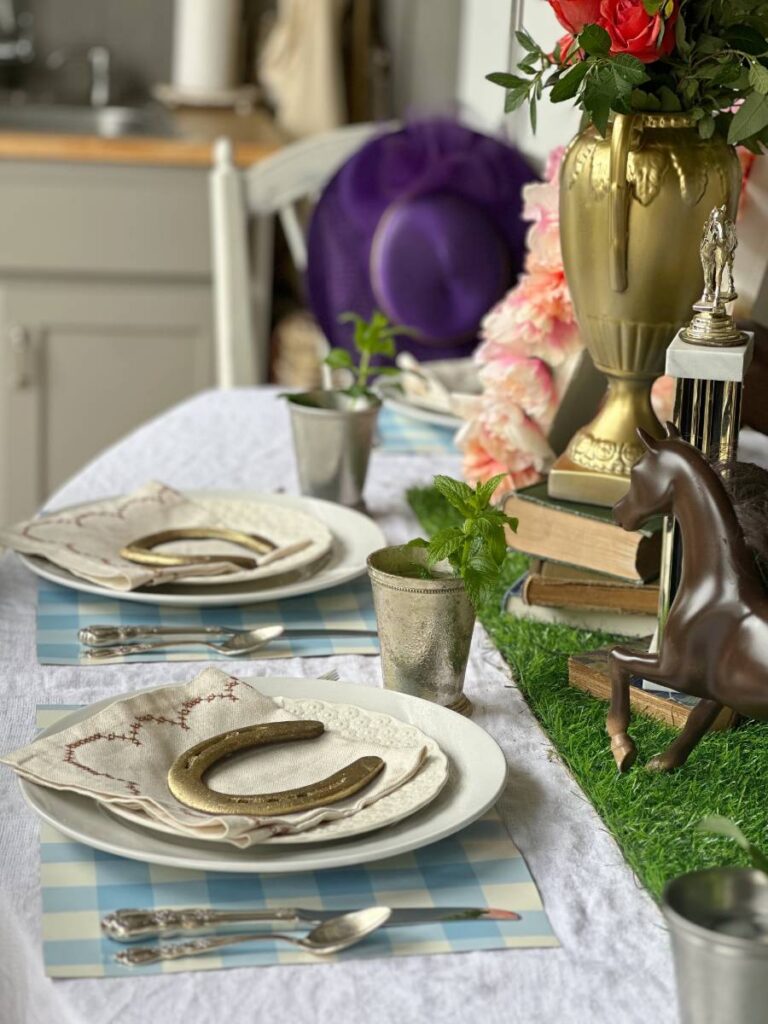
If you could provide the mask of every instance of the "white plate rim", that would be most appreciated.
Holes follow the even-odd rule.
[[[262,603],[316,593],[342,585],[362,575],[366,570],[366,555],[387,544],[386,538],[377,523],[362,512],[321,499],[304,496],[238,491],[190,489],[187,493],[194,498],[208,497],[267,502],[296,508],[320,519],[332,532],[334,554],[330,565],[323,565],[316,574],[281,586],[263,586],[250,590],[247,583],[217,586],[209,590],[202,586],[189,589],[189,593],[170,593],[156,588],[123,592],[110,589],[80,578],[35,556],[16,553],[23,564],[34,574],[48,581],[77,591],[121,601],[168,606],[212,607]],[[109,499],[104,498],[54,509],[54,513],[83,509]],[[358,554],[353,547],[345,549],[338,555],[343,530],[360,549]]]
[[[419,405],[409,400],[398,391],[394,392],[394,386],[391,381],[377,384],[383,404],[399,414],[436,426],[458,430],[463,422],[461,418],[453,414],[442,412]]]
[[[422,699],[366,685],[328,680],[284,677],[262,677],[245,680],[270,696],[286,695],[353,704],[392,715],[419,728],[435,740],[449,759],[449,780],[432,803],[396,824],[358,837],[309,846],[257,846],[242,850],[203,843],[188,843],[129,825],[103,813],[90,798],[50,789],[19,779],[25,801],[42,819],[68,837],[92,847],[130,859],[193,870],[239,873],[285,874],[352,866],[397,856],[447,838],[479,818],[496,802],[506,783],[507,767],[503,752],[493,738],[474,721]],[[72,713],[50,729],[52,733],[129,694],[124,692]],[[76,822],[84,813],[86,831]],[[144,844],[144,849],[137,848],[137,839]]]

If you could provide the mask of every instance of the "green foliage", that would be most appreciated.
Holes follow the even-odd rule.
[[[679,13],[673,29],[664,21],[664,30],[675,32],[675,47],[670,55],[647,64],[628,54],[611,55],[609,34],[599,25],[587,25],[566,54],[558,48],[547,54],[525,31],[516,34],[524,53],[514,74],[494,73],[486,77],[507,90],[505,109],[510,112],[528,103],[535,131],[537,103],[547,89],[553,103],[574,100],[601,135],[605,135],[612,114],[654,111],[690,113],[702,138],[710,138],[717,132],[733,144],[742,144],[757,154],[768,148],[768,4],[762,0],[675,0]],[[648,15],[662,14],[666,18],[675,9],[669,0],[643,0]],[[734,114],[730,108],[742,103]]]
[[[747,853],[751,864],[755,869],[768,873],[768,857],[756,846],[749,841],[739,826],[730,819],[720,815],[710,815],[699,823],[698,828],[702,831],[720,835],[732,840]]]
[[[427,548],[427,560],[430,567],[441,561],[448,560],[455,572],[462,577],[468,596],[476,608],[494,591],[507,554],[507,546],[504,528],[517,529],[518,521],[492,505],[493,494],[503,478],[503,473],[473,488],[467,484],[444,475],[434,476],[435,491],[443,497],[454,513],[454,521],[437,530],[428,543],[418,538],[414,543]]]
[[[354,325],[353,341],[358,353],[357,366],[347,349],[332,348],[324,361],[330,368],[349,370],[355,375],[354,382],[345,392],[353,397],[363,396],[370,397],[372,393],[368,386],[370,377],[399,373],[395,367],[371,366],[372,357],[378,355],[393,358],[396,350],[396,336],[412,333],[408,328],[392,325],[388,319],[382,312],[375,310],[370,319],[366,320],[354,312],[343,313],[339,317],[340,323],[350,323]]]
[[[705,815],[716,813],[738,821],[747,833],[768,844],[764,794],[768,786],[768,723],[749,722],[736,729],[710,733],[697,746],[683,770],[672,773],[646,772],[643,762],[666,747],[677,734],[675,730],[651,718],[634,714],[631,730],[642,754],[636,766],[626,775],[617,774],[605,728],[606,704],[569,686],[567,663],[570,654],[609,646],[612,638],[604,634],[512,618],[502,607],[505,592],[528,566],[526,557],[509,551],[493,591],[478,607],[478,617],[514,673],[515,682],[565,764],[618,843],[631,868],[654,896],[659,896],[667,881],[682,873],[734,861],[732,841],[722,835],[712,836],[696,827]],[[428,536],[449,525],[459,525],[461,518],[432,487],[409,490],[408,499]],[[749,863],[746,851],[736,855],[736,862]]]

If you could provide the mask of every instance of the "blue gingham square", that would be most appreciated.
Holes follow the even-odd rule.
[[[83,593],[38,579],[37,632],[37,653],[40,664],[95,664],[85,660],[77,635],[80,628],[97,623],[107,625],[151,624],[155,625],[228,626],[251,629],[266,625],[284,625],[287,629],[330,628],[362,630],[376,630],[376,622],[370,583],[367,576],[330,590],[284,600],[245,606],[207,608],[162,606],[138,603]],[[280,637],[259,653],[259,657],[273,658],[379,653],[378,637],[348,637],[321,635],[314,637]],[[207,647],[181,647],[174,650],[153,651],[142,655],[131,655],[130,661],[163,661],[230,660]],[[111,665],[128,659],[112,659]]]

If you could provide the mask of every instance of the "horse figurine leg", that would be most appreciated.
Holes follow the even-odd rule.
[[[627,730],[630,722],[630,680],[633,675],[643,675],[650,669],[658,669],[659,659],[657,654],[643,654],[621,647],[612,648],[609,657],[609,664],[612,687],[611,703],[605,726],[611,739],[611,747],[619,772],[627,771],[633,765],[637,755],[637,749]]]
[[[647,769],[655,771],[671,771],[682,766],[691,752],[718,716],[723,705],[711,699],[702,698],[690,714],[682,731],[665,751],[653,757],[647,764]]]

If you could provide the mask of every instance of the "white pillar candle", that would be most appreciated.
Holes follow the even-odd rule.
[[[236,85],[237,53],[241,0],[176,0],[175,7],[172,80],[175,88],[186,93],[205,95],[231,89]]]

